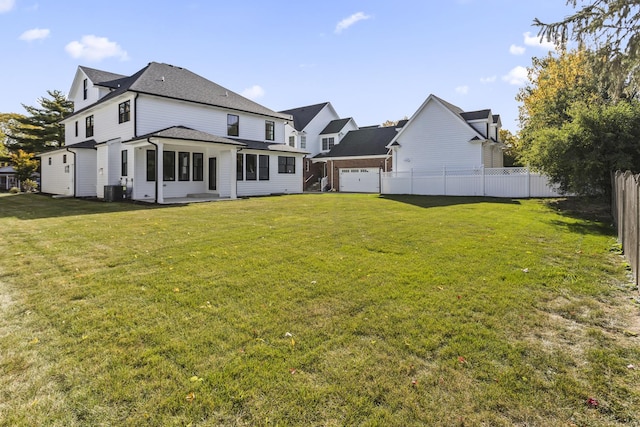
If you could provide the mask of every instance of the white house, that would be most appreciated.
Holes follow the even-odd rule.
[[[339,144],[341,140],[349,131],[359,129],[353,118],[341,119],[330,102],[325,102],[317,104],[295,108],[283,111],[280,113],[291,115],[294,119],[285,125],[285,134],[288,144],[292,147],[307,151],[309,156],[304,163],[304,176],[305,188],[315,183],[319,183],[321,178],[327,175],[326,168],[322,169],[323,165],[311,162],[311,157],[321,153],[328,153],[334,145]]]
[[[294,119],[290,115],[276,112],[239,95],[184,68],[152,62],[131,76],[119,75],[82,66],[78,68],[68,96],[74,103],[74,113],[61,121],[65,126],[65,147],[41,154],[42,192],[80,197],[89,196],[105,197],[105,189],[124,186],[130,199],[167,203],[186,197],[209,197],[232,198],[244,196],[302,192],[303,159],[306,151],[286,145],[285,126]]]

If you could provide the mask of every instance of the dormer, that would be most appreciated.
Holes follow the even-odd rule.
[[[74,111],[80,110],[96,102],[109,93],[116,87],[117,81],[126,77],[118,74],[93,69],[86,67],[80,66],[77,70],[68,96],[69,100],[73,101],[74,105]]]
[[[460,116],[479,133],[487,139],[491,139],[491,126],[493,123],[493,116],[490,109],[475,111],[465,112],[460,113]]]
[[[359,129],[353,118],[347,118],[343,119],[331,120],[327,125],[320,133],[319,136],[321,140],[321,152],[327,152],[335,145],[339,144],[343,137],[350,131]]]

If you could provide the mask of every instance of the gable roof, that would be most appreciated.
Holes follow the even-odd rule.
[[[209,133],[196,130],[183,126],[175,126],[167,128],[161,130],[137,137],[125,142],[131,142],[154,137],[159,138],[182,140],[197,141],[235,145],[242,147],[246,145],[246,144],[227,138],[214,135]]]
[[[461,108],[454,105],[432,94],[431,93],[423,103],[410,118],[408,122],[399,130],[397,134],[391,142],[396,142],[406,129],[409,128],[415,119],[426,106],[430,102],[434,101],[440,104],[474,132],[474,139],[483,140],[487,138],[480,133],[463,117],[464,112]],[[388,144],[389,148],[392,144]]]
[[[320,133],[320,135],[327,134],[332,134],[339,133],[352,118],[345,118],[347,119],[342,119],[332,120]]]
[[[356,156],[375,156],[386,155],[388,151],[387,146],[393,139],[397,132],[395,127],[369,127],[363,129],[355,130],[348,132],[340,142],[339,144],[334,145],[332,149],[327,153],[318,154],[313,158],[351,157]]]
[[[329,102],[322,103],[286,110],[279,112],[293,116],[294,125],[293,127],[298,131],[302,131],[325,106],[329,105]]]
[[[278,113],[221,86],[184,68],[162,63],[151,62],[145,67],[129,77],[82,67],[83,71],[93,73],[97,80],[94,84],[112,89],[114,90],[95,103],[80,111],[86,110],[127,92],[131,92],[219,107],[273,117],[287,120],[291,119],[290,115]],[[109,80],[109,74],[114,78]]]
[[[83,71],[86,76],[96,85],[101,85],[106,82],[110,82],[126,78],[127,76],[122,75],[101,70],[94,69],[89,67],[79,66],[78,68]]]

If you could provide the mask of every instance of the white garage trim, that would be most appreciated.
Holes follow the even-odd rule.
[[[368,193],[380,193],[380,168],[357,168],[339,168],[339,192],[345,192]]]

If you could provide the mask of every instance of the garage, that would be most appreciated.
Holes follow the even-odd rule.
[[[380,168],[339,168],[339,192],[380,193]]]

